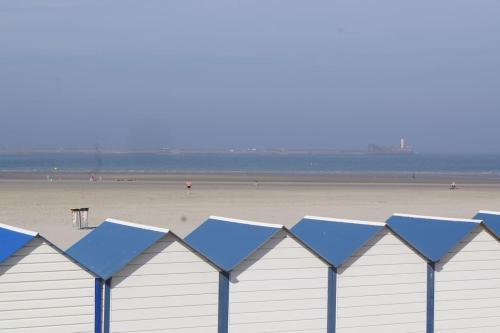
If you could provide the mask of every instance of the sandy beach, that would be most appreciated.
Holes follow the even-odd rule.
[[[445,181],[424,181],[412,183],[380,180],[376,181],[314,178],[271,175],[262,176],[236,175],[198,175],[193,177],[193,190],[187,191],[185,185],[186,175],[116,175],[104,177],[104,181],[92,183],[79,176],[68,177],[51,182],[41,179],[40,175],[25,175],[21,177],[4,177],[0,182],[0,222],[37,231],[59,246],[65,249],[83,236],[87,231],[72,229],[70,207],[90,207],[90,224],[95,226],[109,217],[140,223],[169,228],[181,236],[185,235],[211,215],[215,215],[281,224],[292,226],[304,215],[310,215],[381,221],[385,221],[393,212],[416,214],[470,218],[479,210],[500,210],[500,184],[459,184],[458,190],[450,191]]]

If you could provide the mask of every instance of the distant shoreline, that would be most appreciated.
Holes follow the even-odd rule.
[[[426,151],[402,150],[385,151],[383,150],[370,150],[371,143],[367,148],[271,148],[190,148],[167,148],[135,149],[105,148],[98,147],[90,148],[42,148],[38,149],[28,148],[0,148],[0,155],[21,154],[101,154],[171,154],[175,155],[180,154],[209,154],[248,155],[248,154],[259,155],[279,154],[316,155],[407,155],[420,154],[443,155],[500,155],[500,152],[475,152],[471,151],[457,152]],[[391,148],[389,147],[381,146],[381,148]]]
[[[132,155],[149,154],[182,155],[411,155],[415,152],[381,151],[376,152],[363,149],[275,149],[271,148],[269,149],[147,149],[143,150],[115,149],[17,149],[10,149],[0,150],[0,155],[8,155],[53,154],[82,154],[89,155],[102,154],[117,155],[121,154],[125,155],[128,154]]]
[[[466,184],[500,184],[500,175],[493,173],[437,172],[420,172],[416,173],[406,172],[274,172],[255,172],[239,171],[229,172],[195,171],[191,172],[179,171],[152,172],[148,171],[107,171],[103,172],[87,171],[59,171],[55,172],[45,171],[0,171],[0,181],[11,181],[15,180],[26,181],[48,181],[47,175],[54,181],[88,181],[92,174],[96,180],[108,182],[183,182],[190,180],[194,182],[243,183],[257,183],[261,182],[309,184],[348,183],[409,184],[447,184],[456,181]]]

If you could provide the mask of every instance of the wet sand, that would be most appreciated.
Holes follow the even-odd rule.
[[[169,228],[181,236],[185,235],[211,215],[215,215],[273,223],[277,223],[292,226],[304,215],[310,215],[379,221],[384,221],[394,212],[414,214],[470,218],[480,209],[500,211],[500,185],[493,183],[476,184],[472,183],[458,184],[459,188],[453,191],[448,189],[448,180],[424,180],[344,179],[305,177],[285,175],[206,175],[189,176],[193,181],[193,189],[189,192],[185,186],[186,175],[121,175],[105,176],[103,182],[90,183],[85,175],[70,177],[66,175],[60,180],[49,182],[39,175],[2,177],[0,181],[0,222],[37,231],[62,248],[66,248],[82,237],[88,231],[72,229],[70,207],[90,207],[90,224],[94,226],[109,217],[140,223]]]

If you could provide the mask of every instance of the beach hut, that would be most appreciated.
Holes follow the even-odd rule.
[[[420,251],[428,259],[428,281],[427,318],[428,332],[438,332],[471,333],[475,332],[488,333],[500,332],[500,250],[498,241],[489,230],[484,227],[480,220],[470,219],[458,219],[396,214],[387,221],[389,226],[408,242]]]
[[[63,253],[64,252],[37,233],[6,225],[0,223],[0,333],[99,333],[99,328],[95,320],[100,309],[100,299],[99,288],[95,288],[96,280],[95,276],[84,269]]]
[[[419,253],[409,246],[387,227],[385,223],[306,216],[290,230],[293,234],[330,264],[329,271],[330,281],[328,290],[329,298],[328,333],[340,333],[425,332],[426,324],[426,260]]]
[[[169,230],[116,220],[108,219],[66,252],[100,277],[105,284],[104,299],[103,332],[108,333],[137,332],[163,332],[167,333],[217,332],[218,316],[218,269]]]
[[[299,241],[284,226],[216,217],[211,217],[185,238],[187,242],[223,269],[221,273],[220,314],[220,333],[298,332],[321,333],[326,332],[327,305],[328,265]]]

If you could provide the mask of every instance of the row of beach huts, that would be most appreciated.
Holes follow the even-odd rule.
[[[105,221],[65,252],[37,233],[0,224],[0,333],[324,333],[475,333],[500,333],[500,213],[481,211],[471,220],[396,214],[383,223],[306,216],[291,229],[281,226],[212,216],[184,239],[169,230],[110,219]]]

